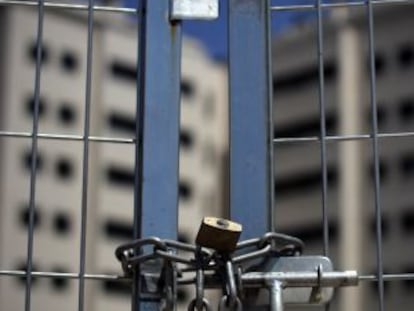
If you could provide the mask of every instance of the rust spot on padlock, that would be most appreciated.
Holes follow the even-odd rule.
[[[212,217],[205,217],[202,222],[198,233],[196,239],[196,244],[205,247],[211,248],[220,252],[225,253],[229,253],[233,252],[237,245],[240,235],[242,231],[242,225],[238,223],[228,220],[220,218]]]

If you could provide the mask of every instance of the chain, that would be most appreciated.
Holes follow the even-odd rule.
[[[188,311],[192,311],[195,310],[200,311],[204,310],[208,311],[212,310],[210,305],[208,301],[204,297],[204,272],[203,268],[205,260],[200,246],[197,246],[197,250],[195,254],[196,268],[196,298],[191,301],[188,307]]]
[[[126,276],[130,276],[135,268],[146,261],[157,259],[161,259],[185,265],[184,271],[194,271],[200,263],[204,270],[217,270],[217,258],[220,258],[220,253],[191,244],[165,239],[164,240],[156,237],[149,238],[139,239],[129,243],[124,244],[118,247],[115,252],[117,259],[121,262],[123,270]],[[267,257],[271,254],[278,257],[285,256],[294,256],[299,255],[303,252],[304,244],[300,239],[283,234],[272,232],[268,232],[261,237],[243,241],[238,243],[235,251],[230,257],[234,264],[239,264],[258,259]],[[189,254],[193,256],[178,255],[179,253]],[[148,251],[148,246],[152,246],[152,250]]]
[[[243,293],[241,277],[244,268],[257,263],[269,257],[296,256],[301,255],[305,244],[299,239],[284,234],[269,232],[258,238],[243,241],[238,243],[234,252],[230,254],[225,254],[192,244],[154,237],[140,239],[119,246],[114,253],[121,263],[125,276],[130,277],[135,269],[148,261],[161,260],[164,264],[160,279],[164,277],[163,290],[166,297],[166,306],[174,304],[174,293],[176,284],[182,285],[195,284],[196,288],[196,297],[189,303],[188,311],[212,310],[210,304],[204,297],[204,285],[220,282],[223,286],[223,296],[219,304],[219,310],[241,310],[241,302],[239,297]],[[185,277],[189,273],[193,277]]]

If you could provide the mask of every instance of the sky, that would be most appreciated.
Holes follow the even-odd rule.
[[[183,26],[184,34],[197,38],[202,41],[208,50],[212,57],[222,60],[227,58],[227,9],[226,0],[220,0],[220,16],[217,20],[211,21],[184,21]],[[272,34],[276,35],[284,30],[299,20],[305,19],[309,17],[309,13],[298,13],[284,12],[282,13],[272,14]],[[309,3],[309,0],[274,0],[272,4],[288,3],[292,4],[299,3]],[[124,0],[124,5],[134,7],[136,7],[137,0]]]

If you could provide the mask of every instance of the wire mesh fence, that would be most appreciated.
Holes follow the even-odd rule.
[[[308,17],[313,18],[314,23],[293,36],[274,44],[273,62],[275,75],[273,81],[275,110],[280,105],[279,117],[276,112],[275,134],[276,172],[276,206],[283,210],[296,205],[297,212],[301,211],[313,219],[310,213],[317,213],[322,220],[320,225],[314,220],[295,222],[304,229],[290,229],[309,243],[311,250],[334,256],[336,264],[349,268],[349,263],[361,271],[363,280],[377,281],[377,294],[363,284],[356,295],[342,293],[343,297],[332,306],[344,309],[391,309],[401,305],[408,288],[409,281],[404,282],[405,290],[397,283],[385,281],[410,278],[409,260],[401,259],[389,239],[406,240],[406,233],[397,234],[398,221],[384,219],[384,215],[396,214],[401,205],[390,187],[396,186],[400,182],[388,180],[398,177],[389,171],[398,166],[398,153],[403,152],[397,145],[408,143],[411,131],[396,120],[385,122],[399,98],[408,92],[403,86],[397,90],[392,87],[397,80],[404,84],[406,66],[398,58],[398,51],[405,43],[410,41],[408,33],[402,29],[397,37],[391,25],[398,19],[405,20],[403,11],[412,16],[409,2],[394,2],[357,1],[345,3],[336,2],[332,3],[314,2],[290,6],[276,5],[272,7],[275,18],[285,10],[312,10]],[[294,164],[288,165],[289,160],[309,172],[305,177],[297,173],[287,176]],[[300,103],[303,111],[286,117],[281,115]],[[307,196],[302,200],[288,197],[302,193]],[[297,125],[288,127],[287,118],[297,121]],[[284,216],[276,228],[287,227],[283,222],[288,220]],[[321,190],[320,197],[317,189],[312,190],[312,183],[316,183]],[[300,204],[308,206],[313,211],[308,214]],[[309,206],[320,205],[322,210],[318,212]],[[291,167],[277,170],[277,164]],[[278,59],[290,64],[279,63],[282,68],[278,69]],[[303,159],[303,153],[314,159]],[[394,161],[388,155],[392,153],[396,156]],[[305,221],[314,225],[303,226]],[[389,76],[395,76],[391,83]],[[401,219],[406,217],[403,211]],[[280,157],[278,161],[278,146]]]
[[[409,294],[414,278],[412,254],[407,247],[413,227],[412,202],[409,177],[414,161],[409,147],[414,132],[409,123],[414,108],[411,85],[414,42],[409,36],[414,2],[407,0],[349,1],[305,1],[289,4],[279,1],[265,1],[251,5],[255,1],[231,0],[229,8],[229,54],[231,122],[230,163],[230,216],[247,224],[245,238],[270,229],[287,232],[300,237],[309,245],[309,252],[331,256],[345,268],[359,268],[363,283],[376,283],[376,295],[359,288],[340,302],[334,302],[330,309],[409,309]],[[8,10],[30,8],[37,13],[36,24],[27,24],[36,39],[32,52],[34,62],[33,75],[7,85],[7,76],[1,76],[2,90],[32,82],[32,126],[1,126],[2,153],[13,147],[4,142],[23,141],[29,173],[19,189],[14,189],[19,181],[14,179],[13,153],[3,156],[2,173],[7,180],[2,182],[5,192],[20,195],[28,189],[26,216],[27,240],[16,238],[16,244],[26,243],[26,250],[5,241],[13,240],[13,217],[4,212],[4,219],[11,223],[2,230],[1,253],[7,254],[10,246],[20,248],[26,259],[18,270],[12,258],[3,261],[0,270],[2,298],[21,301],[9,310],[32,310],[43,305],[39,298],[33,304],[33,288],[37,280],[75,281],[77,286],[70,296],[76,303],[76,310],[91,310],[94,304],[87,300],[94,282],[101,281],[108,288],[126,291],[137,309],[140,304],[136,282],[131,293],[131,279],[115,273],[101,273],[88,258],[90,223],[97,215],[87,209],[93,199],[89,195],[95,170],[96,145],[128,146],[125,152],[136,163],[142,163],[158,173],[147,188],[137,186],[146,167],[137,166],[132,176],[118,171],[110,175],[122,183],[135,183],[134,192],[127,200],[113,199],[112,205],[131,204],[128,216],[134,220],[133,232],[126,232],[131,238],[154,233],[154,223],[162,222],[157,235],[168,236],[177,231],[177,212],[174,206],[179,194],[189,192],[177,181],[179,109],[180,63],[181,42],[170,33],[181,36],[179,26],[160,23],[160,12],[167,13],[169,0],[153,6],[145,18],[140,14],[143,3],[137,3],[137,9],[120,6],[98,5],[94,1],[74,3],[39,1],[0,1],[2,25],[8,32],[29,18],[25,15],[13,25]],[[134,53],[141,69],[138,73],[121,66],[114,69],[133,77],[138,103],[130,113],[134,116],[130,135],[103,135],[90,124],[101,121],[94,114],[94,81],[101,79],[94,58],[99,41],[94,36],[105,14],[133,17],[142,28],[134,44],[143,44]],[[68,245],[73,271],[67,272],[37,269],[33,259],[38,255],[35,244],[39,201],[48,202],[47,187],[38,183],[42,162],[41,145],[47,145],[63,154],[73,152],[78,158],[76,197],[79,217],[75,226],[77,242]],[[50,86],[41,76],[47,70],[47,13],[63,11],[75,14],[86,26],[80,47],[84,52],[80,82],[67,92],[78,92],[82,109],[78,114],[78,127],[72,132],[42,125],[42,116],[45,112],[41,90]],[[304,13],[304,25],[298,33],[288,32],[273,40],[268,26],[282,14]],[[8,294],[6,280],[19,278],[25,282],[25,294]],[[154,101],[173,102],[168,111],[145,109],[145,102]],[[56,171],[64,177],[71,170],[65,161],[56,164]],[[395,100],[399,100],[398,115],[386,124]],[[243,15],[244,6],[258,10],[252,19]],[[5,65],[0,59],[2,72],[14,71],[15,61]],[[252,169],[247,171],[242,157],[251,155]],[[394,66],[388,59],[393,48],[398,49]],[[56,220],[58,230],[65,230],[65,220]],[[404,288],[388,289],[398,281],[404,281]],[[253,49],[244,49],[246,38],[255,44]],[[154,72],[170,74],[153,81]],[[62,110],[61,124],[72,114]],[[158,156],[166,154],[174,156],[168,163]],[[57,191],[50,195],[65,200],[69,199]],[[14,99],[2,99],[2,109]],[[255,211],[246,202],[258,203]],[[103,250],[98,256],[114,256]],[[74,61],[66,59],[67,66],[72,67]],[[56,141],[68,147],[53,146]],[[119,233],[126,228],[111,228]],[[108,302],[108,310],[117,306]],[[47,244],[38,247],[43,250],[49,248]],[[142,158],[155,160],[147,164]],[[4,118],[10,118],[6,112],[2,112]],[[59,305],[59,295],[53,303]],[[115,153],[124,152],[121,146]],[[181,92],[189,91],[181,85]],[[166,86],[160,93],[160,85]]]

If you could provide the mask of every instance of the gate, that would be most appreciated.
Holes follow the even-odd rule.
[[[214,19],[217,14],[218,0],[141,0],[135,8],[99,5],[93,0],[78,4],[40,1],[14,1],[0,0],[1,7],[23,6],[36,7],[38,16],[35,51],[35,75],[33,83],[33,122],[30,132],[0,131],[2,139],[31,139],[27,245],[27,264],[25,269],[13,270],[9,267],[0,269],[0,278],[25,278],[24,311],[32,310],[32,286],[37,278],[78,280],[77,302],[79,311],[85,310],[85,284],[87,280],[106,281],[132,285],[131,302],[133,310],[158,310],[161,303],[166,310],[174,310],[178,284],[196,285],[197,298],[191,303],[194,310],[208,309],[209,304],[202,294],[205,286],[224,289],[225,294],[219,303],[221,309],[240,309],[243,304],[247,309],[258,310],[258,292],[240,289],[246,287],[270,289],[265,307],[283,311],[284,302],[306,304],[325,305],[331,298],[332,288],[368,282],[377,283],[378,310],[385,310],[385,282],[413,281],[414,273],[409,272],[388,274],[384,272],[383,255],[383,215],[381,185],[381,143],[383,139],[409,138],[414,135],[412,131],[384,132],[379,131],[379,114],[377,94],[377,70],[380,65],[376,57],[374,8],[411,5],[409,0],[377,0],[338,2],[317,0],[302,4],[280,4],[270,0],[229,0],[219,5],[228,5],[228,20],[230,132],[230,186],[228,218],[243,225],[240,243],[229,248],[240,252],[233,258],[230,251],[219,253],[204,252],[201,246],[173,242],[178,239],[178,183],[182,19]],[[38,145],[40,140],[82,141],[81,213],[78,272],[37,271],[33,264],[34,235],[36,223],[36,190],[39,161]],[[87,246],[89,175],[91,143],[126,143],[135,147],[133,243],[123,245],[116,251],[126,275],[90,274],[85,271]],[[92,116],[91,107],[95,16],[96,12],[114,12],[135,17],[139,26],[138,44],[137,99],[135,121],[137,126],[134,139],[99,137],[91,135],[90,126]],[[44,15],[47,9],[82,11],[87,13],[87,51],[84,94],[83,135],[64,135],[39,132],[39,122],[42,111],[40,90],[44,55],[43,45]],[[313,136],[280,136],[277,130],[278,107],[277,92],[283,82],[272,76],[278,65],[277,55],[273,58],[271,34],[272,19],[284,12],[310,12],[316,20],[315,38],[317,54],[318,133]],[[278,234],[278,191],[283,187],[273,176],[279,170],[278,146],[318,144],[320,168],[315,184],[320,180],[321,200],[320,208],[324,256],[297,256],[302,250],[302,242],[294,237]],[[334,176],[330,171],[329,144],[344,144],[340,151],[349,157],[340,164],[341,193],[349,198],[347,206],[337,213],[343,247],[340,257],[349,252],[344,266],[360,263],[362,244],[358,242],[362,231],[360,171],[362,167],[360,156],[363,151],[356,142],[367,141],[371,145],[375,230],[375,273],[333,270],[330,260],[330,227],[329,185]],[[360,64],[344,57],[340,59],[336,75],[343,93],[338,110],[342,126],[340,134],[329,134],[326,93],[326,81],[334,71],[325,58],[324,17],[336,14],[342,26],[338,36],[339,50],[358,56],[361,52],[347,9],[362,8],[367,30],[366,45],[369,73],[370,130],[362,135],[357,93],[362,84],[360,80]],[[361,292],[357,290],[343,295],[342,309],[357,310]],[[176,263],[189,264],[193,279],[181,279]],[[258,258],[277,253],[277,262],[258,268]],[[213,227],[226,236],[229,224],[220,218]],[[193,261],[179,255],[182,250],[194,255]],[[241,264],[251,260],[255,263],[247,268]],[[293,79],[290,83],[299,85],[302,81]],[[218,275],[203,274],[210,269]],[[355,232],[346,229],[353,223]]]

